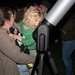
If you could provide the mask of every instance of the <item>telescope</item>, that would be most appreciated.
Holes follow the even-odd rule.
[[[71,8],[75,3],[75,0],[57,0],[56,2],[50,10],[46,15],[44,18],[44,19],[40,24],[35,30],[33,33],[33,37],[36,42],[36,49],[37,53],[34,65],[32,71],[31,75],[34,75],[36,71],[37,75],[43,75],[43,69],[45,64],[47,64],[47,66],[51,67],[50,71],[52,71],[52,75],[58,75],[59,74],[57,69],[56,66],[56,65],[52,56],[51,57],[51,53],[49,49],[50,43],[52,43],[56,38],[53,33],[57,32],[55,30],[55,29],[57,25],[61,20],[64,16]]]

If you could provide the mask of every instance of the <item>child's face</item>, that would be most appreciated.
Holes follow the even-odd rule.
[[[25,23],[28,27],[35,28],[36,28],[41,21],[41,17],[38,13],[34,13],[31,15],[28,16],[30,17],[25,17]]]

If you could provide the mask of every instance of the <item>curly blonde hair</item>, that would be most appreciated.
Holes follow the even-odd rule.
[[[44,11],[40,8],[35,7],[37,6],[30,6],[25,13],[24,16],[23,22],[25,23],[25,27],[26,26],[29,28],[36,28],[39,24],[44,18]]]

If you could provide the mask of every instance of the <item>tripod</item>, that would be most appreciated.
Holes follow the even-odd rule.
[[[34,75],[36,71],[37,75],[43,75],[44,67],[45,63],[46,64],[51,72],[52,75],[58,75],[58,73],[54,60],[51,55],[50,50],[48,50],[49,46],[49,35],[50,37],[49,33],[53,30],[51,29],[50,29],[48,25],[44,25],[44,23],[38,27],[37,35],[38,33],[37,37],[38,35],[37,39],[37,43],[36,41],[37,45],[37,53],[34,65],[32,71],[31,75]],[[51,26],[51,28],[52,28],[52,27]]]

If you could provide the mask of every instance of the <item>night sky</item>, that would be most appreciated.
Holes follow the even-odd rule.
[[[0,0],[0,6],[8,6],[12,7],[19,6],[20,7],[28,5],[26,4],[31,4],[37,2],[37,3],[41,3],[42,0]]]
[[[24,7],[28,4],[35,4],[33,3],[42,4],[40,3],[44,0],[0,0],[0,6],[8,6],[13,8],[16,7]],[[52,4],[56,1],[58,0],[47,0]]]

